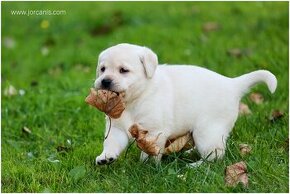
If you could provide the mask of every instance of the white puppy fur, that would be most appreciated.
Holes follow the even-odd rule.
[[[161,134],[158,139],[158,144],[162,148],[160,154],[157,159],[161,158],[163,149],[168,138],[173,138],[184,134],[189,131],[192,133],[196,147],[201,156],[209,160],[223,157],[225,150],[225,144],[231,130],[238,116],[239,104],[241,98],[248,90],[252,86],[259,82],[265,82],[272,93],[276,90],[277,81],[274,75],[268,71],[264,70],[259,70],[234,78],[229,78],[204,68],[190,65],[158,65],[158,60],[156,54],[148,48],[124,43],[109,48],[103,51],[99,56],[97,71],[97,78],[95,82],[95,89],[105,88],[101,81],[109,79],[112,82],[107,89],[118,92],[125,91],[125,98],[126,108],[122,115],[119,119],[112,119],[110,134],[104,142],[103,152],[96,159],[96,164],[104,164],[109,163],[116,159],[127,146],[130,139],[132,138],[128,130],[132,124],[138,123],[148,130],[150,135]],[[106,128],[105,133],[107,134],[109,130],[109,121],[106,117]],[[141,159],[147,157],[146,153],[141,153]]]

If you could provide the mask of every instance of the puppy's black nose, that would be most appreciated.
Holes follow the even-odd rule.
[[[111,86],[112,80],[110,79],[103,79],[101,83],[103,88],[109,88]]]

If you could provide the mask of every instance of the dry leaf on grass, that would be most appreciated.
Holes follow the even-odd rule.
[[[244,56],[248,56],[251,55],[251,51],[252,50],[248,49],[232,48],[228,50],[227,49],[227,54],[232,57],[240,58]]]
[[[240,154],[242,155],[246,155],[250,153],[251,151],[251,147],[247,144],[240,144],[239,146],[240,150]]]
[[[227,186],[233,187],[237,185],[237,184],[241,182],[245,188],[246,187],[248,186],[248,182],[247,167],[245,163],[246,162],[241,161],[241,162],[236,163],[232,165],[226,167],[225,174],[225,182]]]
[[[231,48],[233,49],[229,49],[227,52],[228,55],[230,56],[237,57],[238,58],[242,56],[242,50],[238,48]]]
[[[220,25],[216,22],[209,22],[205,23],[202,27],[203,31],[206,32],[216,31],[220,29]]]
[[[258,93],[251,93],[250,96],[250,100],[257,104],[262,104],[264,100],[264,96],[263,98],[262,94]]]
[[[278,119],[282,118],[284,116],[284,112],[279,110],[273,110],[270,116],[269,115],[269,120],[272,121],[276,121]]]
[[[240,103],[239,108],[239,114],[243,115],[247,115],[252,113],[248,106],[249,105],[243,104],[245,103]]]

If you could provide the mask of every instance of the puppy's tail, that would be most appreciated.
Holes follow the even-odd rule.
[[[275,76],[270,72],[265,70],[258,70],[235,78],[234,80],[236,81],[238,89],[239,87],[240,89],[241,95],[242,95],[248,91],[251,87],[260,82],[263,82],[267,84],[267,86],[271,93],[274,93],[276,89],[277,85],[277,80]]]

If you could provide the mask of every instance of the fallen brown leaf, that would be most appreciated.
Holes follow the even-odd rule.
[[[258,93],[251,93],[250,96],[250,100],[257,104],[262,104],[264,100],[264,96],[263,98],[262,94]]]
[[[249,154],[251,151],[251,147],[247,144],[240,144],[239,146],[240,150],[240,154],[244,156],[245,155]]]
[[[241,102],[239,106],[239,113],[242,115],[247,115],[252,113],[248,106],[248,105],[245,104]]]
[[[247,188],[248,184],[247,167],[245,163],[246,162],[241,161],[241,162],[236,163],[232,165],[226,167],[225,174],[225,182],[227,186],[233,187],[237,185],[237,184],[241,182],[245,188],[246,186]]]
[[[242,52],[241,49],[237,48],[232,48],[234,49],[229,49],[227,52],[228,55],[230,56],[237,57],[237,58],[242,56]]]
[[[247,56],[251,55],[252,51],[249,49],[248,49],[232,48],[228,50],[227,49],[227,54],[230,56],[238,58],[245,56]]]
[[[220,29],[220,25],[216,22],[209,22],[205,23],[202,27],[203,31],[205,32],[209,32],[216,31]]]
[[[269,120],[272,121],[276,121],[278,119],[282,118],[284,116],[284,112],[279,110],[273,110],[270,116],[269,115]]]

